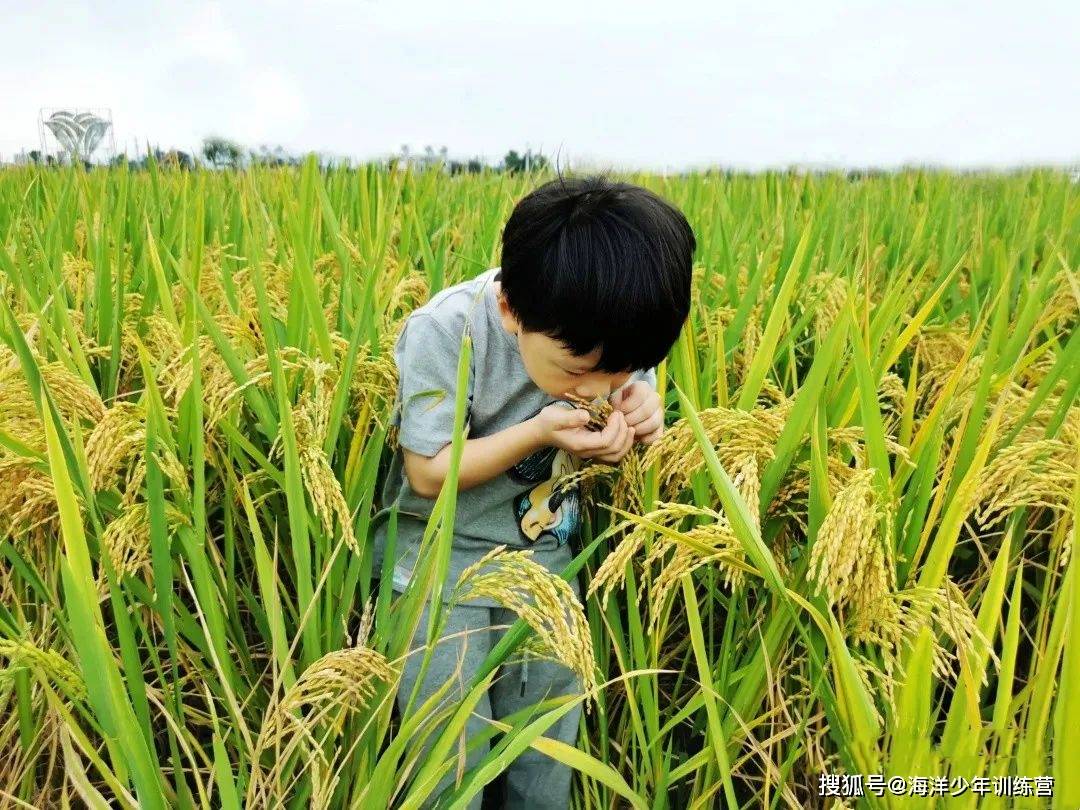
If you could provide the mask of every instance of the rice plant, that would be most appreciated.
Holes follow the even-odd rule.
[[[687,213],[699,241],[691,316],[658,375],[666,432],[616,465],[589,462],[571,475],[587,499],[585,542],[567,572],[547,572],[523,553],[496,549],[452,588],[453,600],[489,595],[519,615],[463,696],[444,690],[399,716],[394,697],[408,650],[426,598],[443,592],[465,418],[464,396],[457,399],[451,471],[424,535],[426,552],[405,595],[392,594],[389,571],[373,570],[370,523],[394,433],[389,420],[397,378],[391,348],[407,315],[436,291],[497,265],[500,232],[514,202],[546,176],[318,168],[312,159],[299,169],[259,167],[243,172],[22,167],[0,172],[0,806],[417,808],[458,764],[461,728],[504,661],[524,651],[561,660],[587,684],[577,748],[547,740],[543,732],[574,704],[558,699],[491,723],[489,755],[442,795],[442,807],[461,807],[530,746],[575,769],[575,808],[1080,807],[1080,672],[1080,587],[1075,550],[1080,500],[1080,188],[1064,174],[1040,169],[995,176],[913,170],[871,177],[782,173],[625,177],[668,197]],[[863,797],[823,796],[824,775],[864,775]],[[868,789],[871,774],[905,778],[906,795]],[[472,345],[464,338],[458,377],[466,380]],[[582,603],[567,583],[575,576],[586,586]]]

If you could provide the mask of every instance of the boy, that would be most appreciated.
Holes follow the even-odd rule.
[[[647,189],[598,177],[552,180],[518,201],[502,233],[502,265],[440,292],[410,315],[394,349],[400,380],[392,423],[399,425],[398,446],[383,487],[383,509],[374,517],[377,570],[381,570],[388,512],[396,500],[399,509],[393,587],[401,593],[410,578],[425,525],[449,467],[459,351],[465,328],[473,337],[464,444],[460,461],[452,553],[443,593],[446,598],[463,570],[497,545],[533,549],[533,559],[558,575],[570,563],[580,521],[577,490],[553,494],[553,481],[589,458],[616,465],[635,442],[652,443],[663,431],[663,410],[656,388],[656,365],[668,354],[688,314],[695,236],[682,212]],[[497,719],[556,695],[580,694],[580,685],[571,670],[554,661],[536,660],[505,665],[474,713]],[[529,748],[506,771],[507,794],[500,806],[510,808],[569,808],[571,769]],[[415,705],[419,705],[449,678],[462,659],[461,685],[449,694],[457,698],[505,629],[464,635],[437,644]],[[491,601],[469,600],[448,613],[444,636],[468,629],[512,624],[518,616]],[[587,412],[564,400],[569,393],[591,400],[607,396],[614,408],[602,432],[586,430]],[[577,740],[580,704],[545,734],[572,746]],[[418,676],[420,654],[408,656],[397,698],[402,711]],[[424,646],[429,614],[426,606],[410,649]],[[465,729],[470,738],[490,725],[474,715]],[[466,768],[474,768],[486,751],[476,749],[466,759]],[[432,795],[455,781],[451,770]],[[481,807],[478,794],[469,810]],[[570,584],[582,598],[576,578]]]

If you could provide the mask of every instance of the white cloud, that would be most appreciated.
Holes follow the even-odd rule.
[[[192,149],[205,135],[220,134],[254,148],[261,143],[295,143],[306,122],[306,104],[300,82],[285,68],[268,63],[256,47],[248,48],[218,2],[205,2],[181,16],[181,25],[160,63],[164,66],[155,72],[154,92],[173,102],[164,118],[186,134]]]
[[[181,19],[181,27],[176,37],[175,46],[177,51],[187,57],[196,57],[214,63],[222,63],[232,65],[239,65],[247,61],[245,50],[236,34],[226,21],[221,5],[216,2],[205,2],[200,5],[190,14],[182,14]]]
[[[306,122],[306,105],[302,89],[294,77],[272,67],[248,67],[245,72],[242,108],[243,113],[237,126],[237,136],[249,142],[265,140],[268,133],[276,133],[275,142],[297,143]]]

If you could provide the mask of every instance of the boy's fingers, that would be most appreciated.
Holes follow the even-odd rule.
[[[636,435],[643,436],[650,434],[663,424],[663,415],[658,411],[652,414],[638,424],[634,425]]]
[[[602,433],[591,433],[588,440],[587,448],[595,452],[602,452],[608,450],[611,446],[612,442],[604,437]]]
[[[621,454],[617,453],[606,453],[601,455],[596,456],[597,459],[605,462],[606,463],[618,463],[621,459]]]
[[[588,412],[582,409],[572,409],[564,416],[564,426],[569,428],[583,426],[588,422],[589,416]]]
[[[627,426],[619,437],[608,447],[608,451],[601,456],[604,460],[614,463],[619,462],[628,451],[633,442],[634,432],[633,428]]]
[[[583,434],[578,442],[578,446],[581,451],[586,451],[591,453],[595,453],[604,449],[608,443],[604,441],[602,433],[586,431],[582,431]]]
[[[609,446],[612,450],[616,450],[624,445],[630,429],[624,418],[619,420],[618,429]]]
[[[620,444],[617,450],[596,456],[596,458],[607,463],[617,464],[625,457],[633,443],[633,428],[628,428],[624,442]]]
[[[603,430],[598,432],[586,431],[579,441],[578,448],[582,451],[605,451],[614,447],[618,447],[625,438],[625,432],[628,428],[621,414],[617,415],[613,412]]]
[[[626,384],[621,388],[615,391],[608,399],[616,409],[627,412],[638,406],[643,396],[643,388],[639,385],[639,381],[633,381]]]
[[[607,423],[603,429],[598,435],[600,439],[600,443],[598,447],[609,445],[613,442],[619,428],[619,423],[623,421],[623,415],[617,411],[613,411],[609,417]]]
[[[662,435],[663,429],[663,422],[654,430],[640,438],[641,443],[646,444],[650,444],[657,440]]]
[[[581,409],[570,409],[560,408],[559,411],[566,411],[566,413],[558,413],[555,417],[555,422],[554,429],[561,430],[583,428],[588,421],[589,417],[588,412]]]
[[[637,425],[650,417],[655,412],[659,409],[658,395],[655,403],[652,397],[646,397],[635,407],[624,415],[628,424],[633,425]]]

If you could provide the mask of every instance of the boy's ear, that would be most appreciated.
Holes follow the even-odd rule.
[[[515,332],[519,328],[517,320],[500,290],[498,297],[499,308],[504,324],[511,333]]]

